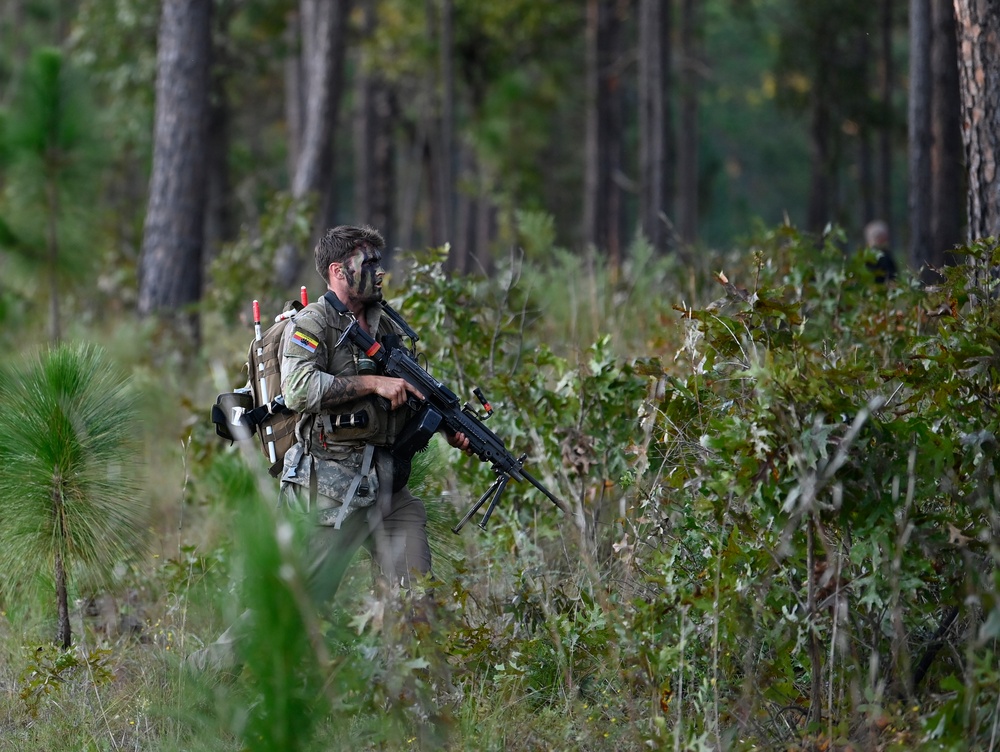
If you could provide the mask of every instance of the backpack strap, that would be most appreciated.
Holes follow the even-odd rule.
[[[267,404],[258,406],[247,412],[245,414],[254,427],[258,426],[268,415],[275,414],[292,413],[285,405],[283,396],[280,394]]]
[[[402,316],[383,299],[380,303],[381,308],[388,316],[414,344],[419,341],[419,337],[416,333],[408,324]],[[345,315],[354,316],[341,300],[336,295],[333,291],[329,290],[323,295],[323,299],[338,312]]]

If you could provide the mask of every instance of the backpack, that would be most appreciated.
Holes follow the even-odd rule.
[[[268,473],[276,478],[281,474],[285,454],[295,443],[295,428],[300,414],[286,407],[281,393],[281,341],[287,323],[291,315],[305,306],[299,301],[286,301],[283,312],[267,330],[261,333],[259,322],[259,304],[254,301],[256,335],[249,348],[247,359],[248,381],[244,387],[233,392],[220,394],[212,408],[212,420],[220,437],[230,441],[242,441],[257,433],[261,450],[269,466]]]

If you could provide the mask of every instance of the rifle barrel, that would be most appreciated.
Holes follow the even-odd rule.
[[[566,514],[570,514],[570,511],[563,501],[554,496],[546,487],[522,467],[521,470],[521,474],[533,485],[547,497],[562,511]]]

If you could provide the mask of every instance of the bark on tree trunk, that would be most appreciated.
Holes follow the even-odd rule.
[[[677,222],[679,235],[685,244],[694,244],[698,238],[698,218],[699,214],[698,195],[699,188],[698,173],[698,91],[699,87],[698,70],[700,55],[700,26],[697,16],[697,3],[693,0],[682,0],[680,20],[681,56],[679,83],[680,93],[680,104],[677,157]]]
[[[932,241],[930,229],[932,207],[931,200],[932,193],[931,150],[932,141],[931,122],[931,99],[933,82],[931,76],[931,31],[930,0],[910,0],[909,114],[909,190],[910,262],[914,268],[921,269],[928,259]]]
[[[55,582],[57,602],[57,631],[56,642],[64,649],[69,649],[72,644],[72,632],[69,614],[67,580],[64,562],[61,554],[56,551],[55,560]]]
[[[399,175],[399,183],[400,187],[398,220],[399,224],[399,244],[403,247],[412,247],[416,241],[416,218],[420,196],[423,190],[422,180],[423,150],[425,116],[421,113],[411,122],[403,121],[404,138]]]
[[[439,205],[441,215],[440,222],[444,242],[454,242],[455,179],[454,158],[454,69],[452,64],[454,8],[452,0],[441,0],[439,59],[442,90],[439,167],[441,174],[440,183],[441,193]],[[454,247],[450,250],[453,263],[456,255],[465,253],[467,249]]]
[[[871,122],[865,117],[860,125],[859,142],[859,183],[862,212],[862,224],[866,225],[875,219],[875,171],[873,165],[872,132]],[[864,77],[862,86],[865,91],[869,90],[869,75],[871,68],[872,49],[868,33],[862,31],[859,42],[859,56]]]
[[[641,0],[639,12],[639,114],[640,224],[645,236],[656,251],[665,251],[668,246],[668,234],[665,220],[672,202],[669,146],[672,142],[670,103],[670,4],[654,0]]]
[[[298,9],[287,12],[284,36],[286,48],[290,51],[284,62],[284,102],[287,137],[287,166],[289,177],[294,175],[298,157],[301,151],[301,143],[303,126],[304,94],[302,63],[303,58],[301,38],[301,23]]]
[[[993,0],[954,0],[958,28],[959,70],[962,98],[962,128],[968,174],[968,214],[967,237],[969,241],[991,236],[1000,237],[1000,176],[998,172],[998,156],[1000,152],[1000,129],[997,125],[1000,114],[1000,6]]]
[[[826,62],[831,59],[833,52],[832,39],[826,34],[819,34],[815,41],[818,46],[817,55],[820,63],[811,95],[811,124],[810,128],[811,178],[807,217],[807,228],[814,232],[821,232],[828,223],[836,219],[834,209],[836,152],[831,95],[832,84],[830,79],[833,74]]]
[[[61,330],[58,275],[57,271],[58,267],[59,247],[57,221],[59,214],[59,191],[52,176],[47,179],[46,192],[46,199],[48,206],[46,231],[49,268],[49,279],[50,339],[53,344],[58,344],[61,339]]]
[[[139,283],[138,310],[144,315],[167,310],[176,311],[198,301],[201,295],[204,234],[204,209],[206,201],[207,127],[211,37],[210,32],[211,0],[166,0],[163,5],[158,42],[153,161],[148,210],[145,223]],[[193,313],[189,322],[197,337],[197,319]]]
[[[356,80],[356,104],[354,125],[355,161],[354,197],[355,213],[359,220],[377,228],[388,238],[397,238],[394,213],[395,183],[395,151],[392,131],[394,104],[390,90],[377,72],[361,59]],[[366,0],[363,12],[364,35],[369,36],[374,32],[376,23],[375,0]],[[387,268],[392,267],[391,240],[383,261]]]
[[[429,68],[425,83],[425,105],[421,113],[420,131],[424,142],[421,146],[422,162],[426,190],[427,224],[428,243],[433,246],[440,246],[452,240],[454,195],[452,130],[454,77],[451,63],[453,10],[450,0],[424,0],[427,38],[437,41],[439,55],[437,66]],[[448,268],[454,270],[456,261],[451,257]]]
[[[57,471],[52,483],[51,493],[52,511],[58,523],[58,540],[55,552],[54,563],[54,571],[57,605],[57,643],[64,649],[70,649],[72,642],[72,634],[68,602],[68,586],[66,568],[62,554],[63,546],[67,536],[65,523],[62,490],[61,474]]]
[[[208,111],[207,188],[205,227],[205,260],[210,262],[224,243],[233,239],[234,231],[229,170],[230,112],[225,83],[225,73],[221,65],[215,64],[212,76],[212,89]]]
[[[16,32],[24,27],[24,12],[25,0],[15,0],[2,5],[7,28],[9,29],[8,38],[3,40],[8,50],[12,50],[11,57],[13,61],[17,61],[16,65],[19,69],[29,54],[29,46],[30,42],[26,35]]]
[[[621,262],[619,229],[620,217],[620,190],[614,178],[620,169],[621,129],[619,119],[621,96],[617,66],[620,49],[620,23],[616,0],[587,0],[587,76],[586,154],[583,240],[608,254],[611,270],[619,269]]]
[[[473,215],[475,208],[475,198],[467,187],[466,190],[456,191],[456,207],[454,220],[455,232],[451,257],[454,271],[461,275],[469,272],[471,259],[475,257],[476,249],[476,240],[474,232]],[[477,179],[477,171],[474,153],[468,147],[458,146],[457,180],[469,186]]]
[[[890,237],[896,237],[893,227],[892,196],[892,166],[893,158],[892,142],[893,114],[892,104],[894,68],[893,61],[892,36],[893,29],[892,18],[893,0],[882,0],[880,19],[880,54],[881,58],[880,99],[883,115],[883,121],[879,139],[879,213],[890,229]]]
[[[351,5],[350,0],[301,0],[300,7],[303,58],[300,87],[305,96],[300,147],[291,184],[293,198],[303,199],[312,194],[319,196],[318,208],[313,235],[318,238],[331,219],[333,204],[333,143],[342,89],[345,29]],[[288,245],[279,249],[276,260],[276,274],[280,285],[290,287],[295,285],[302,268],[307,249],[298,249]]]
[[[492,272],[492,259],[490,251],[490,243],[496,232],[497,209],[483,181],[481,180],[479,197],[477,201],[475,256],[472,260],[474,269],[483,274],[488,275]]]
[[[931,156],[932,188],[931,251],[926,262],[938,269],[950,260],[949,250],[962,241],[963,186],[962,181],[961,99],[958,76],[958,65],[955,17],[952,0],[932,0],[932,47],[933,93],[932,132],[933,148]]]

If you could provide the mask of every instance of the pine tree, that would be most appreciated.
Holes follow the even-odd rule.
[[[83,80],[57,49],[41,48],[34,53],[22,79],[3,135],[6,170],[0,216],[7,221],[0,223],[0,244],[26,264],[31,276],[43,276],[47,281],[49,301],[49,337],[56,343],[61,337],[60,308],[61,281],[69,277],[78,281],[92,250],[93,205],[94,185],[100,151],[98,144],[92,103]]]
[[[136,434],[136,411],[125,378],[113,368],[101,350],[88,345],[62,345],[29,359],[0,373],[0,560],[0,569],[5,573],[0,588],[7,598],[35,594],[50,575],[54,579],[58,614],[57,643],[67,648],[71,645],[68,594],[73,573],[86,574],[94,583],[109,580],[115,566],[133,556],[143,535],[146,507],[137,492],[138,488],[133,438]]]

